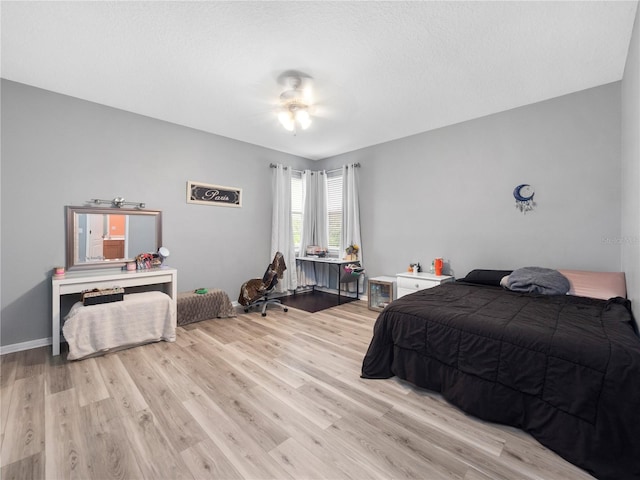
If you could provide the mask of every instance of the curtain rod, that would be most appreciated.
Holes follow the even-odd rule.
[[[332,170],[328,170],[327,173],[332,173],[341,170],[341,168],[339,168]],[[361,166],[360,163],[357,163],[353,164],[353,167],[358,168]],[[269,168],[277,168],[276,164],[271,163]],[[292,169],[292,172],[301,173],[304,171],[298,170],[296,170]],[[290,167],[287,166],[283,166],[283,169],[286,170]]]

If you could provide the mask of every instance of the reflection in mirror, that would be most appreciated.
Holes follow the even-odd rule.
[[[140,253],[156,252],[161,245],[161,211],[115,208],[77,207],[67,206],[67,269],[112,267],[123,265],[128,261],[132,261]]]

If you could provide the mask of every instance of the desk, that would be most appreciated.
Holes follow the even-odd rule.
[[[175,317],[177,290],[177,270],[169,267],[159,267],[146,270],[129,271],[113,270],[95,270],[80,272],[67,272],[65,276],[60,278],[52,278],[52,354],[55,356],[60,354],[60,304],[62,295],[75,294],[90,289],[99,288],[128,287],[164,284],[164,290],[172,299],[172,307]]]
[[[296,257],[296,262],[311,262],[314,266],[314,274],[316,264],[322,264],[335,265],[337,269],[338,303],[340,305],[341,289],[341,283],[348,283],[346,282],[341,282],[341,274],[345,266],[351,264],[356,264],[361,266],[360,261],[343,260],[338,258],[318,257]],[[359,276],[354,276],[354,282],[356,282],[356,298],[359,298]]]

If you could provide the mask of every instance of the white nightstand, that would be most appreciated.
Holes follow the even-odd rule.
[[[405,295],[416,292],[416,291],[434,287],[444,283],[453,281],[454,277],[445,275],[437,276],[435,274],[420,272],[422,273],[415,274],[407,272],[408,273],[399,273],[396,275],[397,279],[397,299]]]

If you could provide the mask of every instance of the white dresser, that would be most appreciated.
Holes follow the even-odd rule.
[[[437,276],[434,274],[422,272],[417,274],[408,272],[404,273],[399,273],[396,275],[397,283],[397,299],[405,295],[416,292],[416,291],[434,287],[444,283],[453,281],[455,277],[444,275]]]

